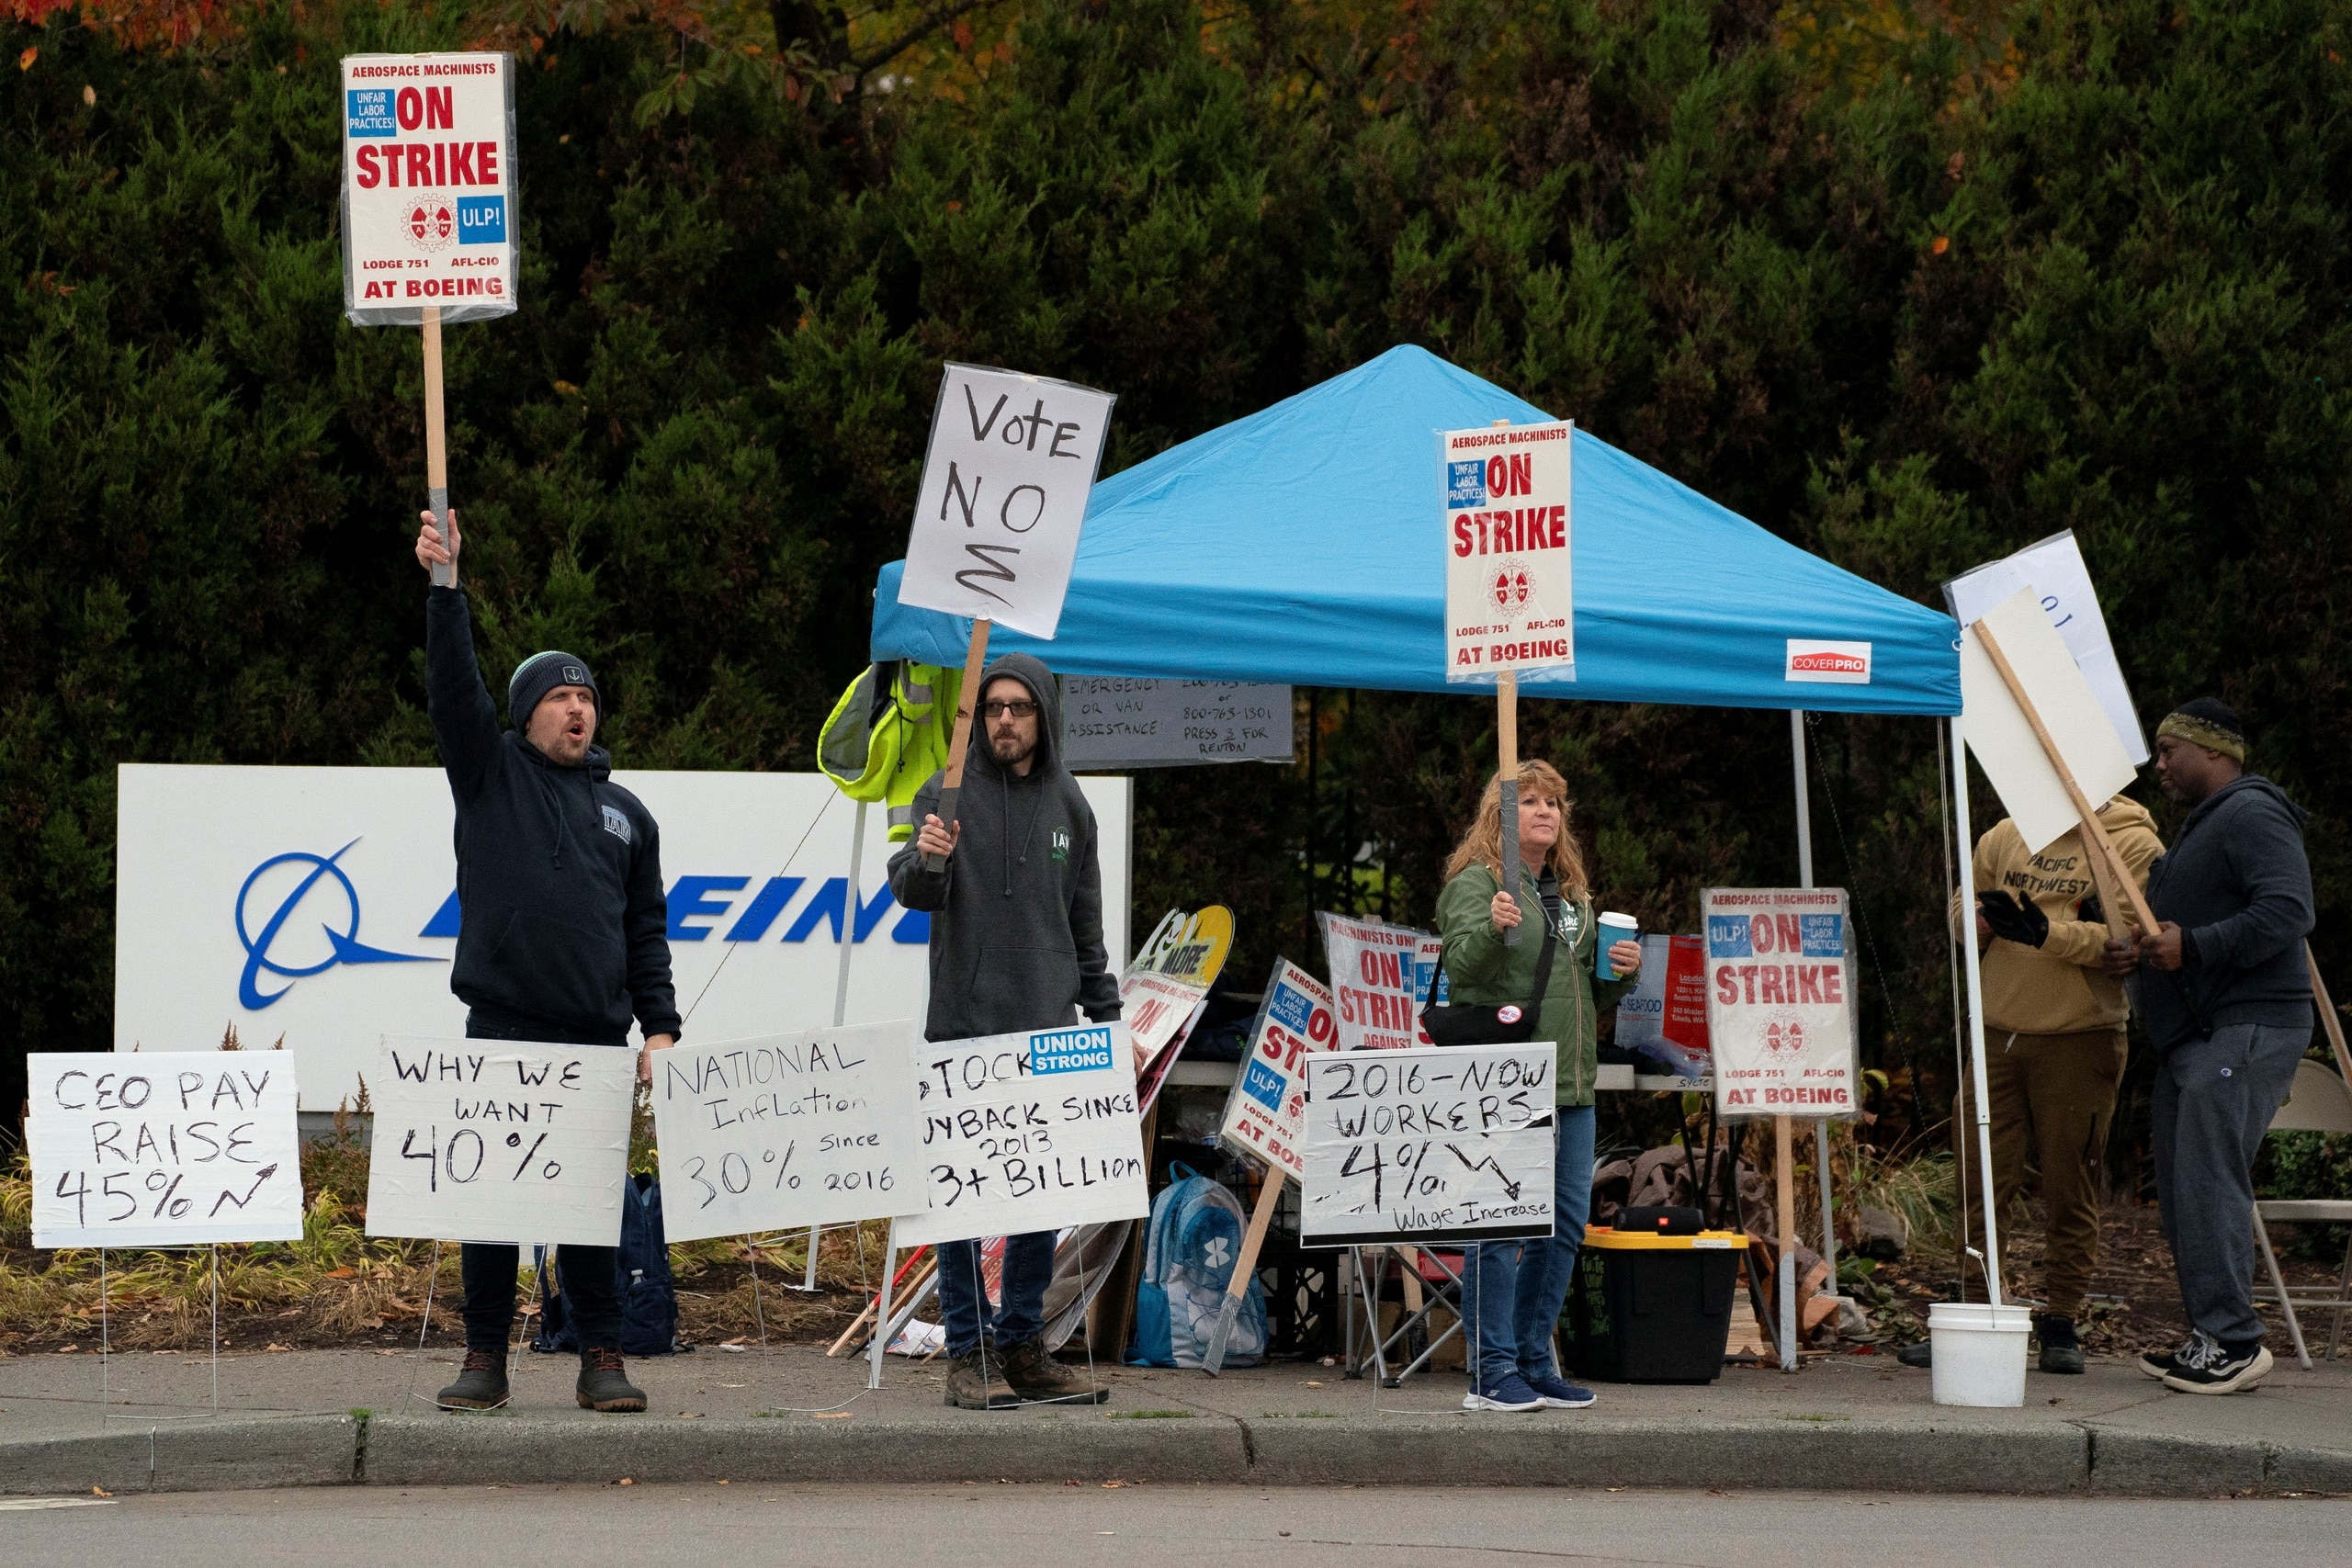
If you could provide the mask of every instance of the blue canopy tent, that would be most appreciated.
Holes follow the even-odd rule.
[[[1094,487],[1057,637],[1048,644],[998,626],[989,650],[1035,652],[1060,673],[1265,682],[1368,689],[1477,692],[1445,681],[1437,429],[1549,420],[1544,411],[1419,348],[1408,346],[1163,453]],[[1906,600],[1793,547],[1580,429],[1575,437],[1572,516],[1575,673],[1521,675],[1523,694],[1598,700],[1942,716],[1961,710],[1956,626],[1949,615]],[[899,562],[880,572],[872,628],[872,657],[961,666],[971,622],[898,604]],[[1872,659],[1867,684],[1792,683],[1784,677],[1790,638],[1869,642]]]
[[[1057,634],[1050,643],[997,626],[989,652],[1029,651],[1064,674],[1238,681],[1484,695],[1492,686],[1446,682],[1438,430],[1551,419],[1533,405],[1417,347],[1402,346],[1304,392],[1176,446],[1094,487]],[[1957,623],[1950,615],[1907,600],[1802,550],[1580,429],[1575,434],[1571,517],[1575,671],[1521,675],[1522,694],[1592,700],[1940,716],[1951,724],[1957,864],[1970,863]],[[871,658],[962,666],[973,623],[898,603],[901,561],[880,571],[871,629]],[[1855,684],[1789,679],[1792,640],[1869,644],[1868,680]],[[1985,1106],[1981,988],[1974,943],[1963,943],[1977,1105]],[[1804,747],[1792,710],[1801,861],[1804,886],[1813,885]],[[1989,1130],[1979,1122],[1980,1164],[1990,1179]],[[1988,1216],[1985,1257],[1999,1258]]]

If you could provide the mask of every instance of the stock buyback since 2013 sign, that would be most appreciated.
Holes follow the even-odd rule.
[[[1146,1217],[1149,1208],[1130,1036],[1124,1021],[929,1043],[916,1053],[915,1109],[922,1179],[910,1214],[897,1224],[897,1245],[908,1247]]]
[[[1500,672],[1573,668],[1572,479],[1573,423],[1555,423],[1441,432],[1442,510],[1446,552],[1447,679],[1453,682],[1491,682]]]
[[[514,310],[519,226],[514,208],[515,149],[512,57],[496,51],[439,54],[351,56],[342,62],[343,223],[346,314],[357,324],[418,324],[426,307],[439,308],[444,322],[485,319]]]
[[[1846,893],[1841,889],[1718,889],[1703,893],[1707,1023],[1718,1108],[1725,1117],[1771,1115],[1847,1117],[1858,1113],[1857,1010],[1854,1003],[1851,926]]]

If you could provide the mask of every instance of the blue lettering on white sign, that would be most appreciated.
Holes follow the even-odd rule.
[[[1809,958],[1843,958],[1846,954],[1843,934],[1843,916],[1837,914],[1808,914],[1800,916],[1803,956]]]
[[[1259,1102],[1270,1112],[1278,1112],[1286,1081],[1283,1075],[1261,1060],[1253,1058],[1250,1064],[1243,1083],[1244,1092]]]
[[[1484,506],[1487,499],[1485,479],[1486,464],[1485,459],[1468,459],[1448,463],[1448,507],[1452,509]]]
[[[1753,957],[1750,917],[1744,915],[1710,915],[1707,919],[1707,934],[1710,957],[1714,958]]]
[[[347,136],[355,138],[389,138],[397,135],[391,88],[353,88],[346,90],[347,110]]]
[[[1108,1028],[1099,1026],[1039,1032],[1030,1036],[1030,1060],[1032,1075],[1040,1076],[1109,1068],[1113,1064],[1113,1033]]]

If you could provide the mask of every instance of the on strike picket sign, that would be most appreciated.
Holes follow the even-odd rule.
[[[1442,950],[1441,939],[1417,931],[1318,911],[1333,987],[1340,1050],[1406,1048],[1431,1044],[1419,1020]]]
[[[367,1233],[371,1235],[528,1244],[614,1246],[618,1243],[637,1053],[624,1048],[386,1036],[370,1088],[374,1108]]]
[[[1853,1001],[1850,924],[1845,890],[1833,889],[1709,889],[1702,896],[1707,960],[1707,1019],[1719,1111],[1726,1117],[1760,1115],[1851,1116],[1857,1112],[1858,1019]]]
[[[899,595],[900,604],[993,621],[1046,640],[1055,635],[1114,396],[1069,382],[951,363],[944,367]]]
[[[280,1053],[30,1053],[28,1134],[33,1173],[32,1230],[35,1247],[156,1247],[301,1238],[304,1211],[297,1128],[298,1095],[291,1057]]]
[[[1310,975],[1284,959],[1278,959],[1250,1039],[1248,1057],[1233,1087],[1219,1134],[1220,1144],[1239,1147],[1296,1180],[1304,1173],[1303,1133],[1306,1104],[1305,1060],[1309,1054],[1337,1049],[1338,1032],[1332,994]]]
[[[343,230],[347,316],[357,324],[419,324],[425,306],[440,307],[444,323],[485,319],[514,310],[519,229],[514,207],[515,152],[512,57],[503,52],[351,56],[343,60]]]
[[[1554,1043],[1418,1049],[1365,1056],[1334,1053],[1308,1055],[1301,1243],[1331,1247],[1397,1242],[1438,1246],[1551,1235],[1554,1230]]]
[[[1442,505],[1446,547],[1447,673],[1450,682],[1491,682],[1498,672],[1573,666],[1572,494],[1572,422],[1441,432]]]
[[[691,1046],[679,1045],[653,1055],[653,1098],[667,1237],[673,1242],[888,1216],[920,1201],[920,1165],[913,1130],[912,1070],[919,1036],[911,1021],[899,1021]]]
[[[1070,1225],[1146,1217],[1149,1210],[1131,1045],[1125,1023],[1112,1022],[927,1044],[916,1053],[915,1102],[924,1194],[929,1203],[899,1221],[895,1235],[900,1247],[1059,1229]]]

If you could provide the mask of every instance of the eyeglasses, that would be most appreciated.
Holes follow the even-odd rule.
[[[1008,701],[986,701],[980,705],[983,717],[990,719],[1002,716],[1009,716],[1017,718],[1027,718],[1035,716],[1038,711],[1038,704],[1029,700],[1012,700]]]

